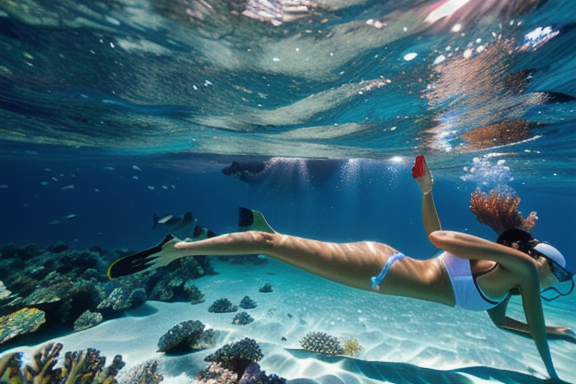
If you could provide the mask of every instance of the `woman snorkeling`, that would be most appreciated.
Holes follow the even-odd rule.
[[[546,327],[539,291],[562,281],[572,280],[572,274],[564,269],[565,261],[561,254],[551,246],[537,241],[525,230],[537,220],[535,214],[513,225],[525,228],[498,228],[502,231],[496,243],[464,233],[442,230],[432,196],[433,179],[423,156],[418,156],[412,172],[423,194],[422,211],[425,231],[430,241],[443,252],[437,257],[425,260],[411,259],[389,245],[368,241],[342,244],[325,242],[280,234],[270,227],[261,212],[240,208],[240,224],[246,231],[226,234],[192,242],[181,241],[169,234],[158,246],[118,260],[111,265],[108,274],[110,278],[158,268],[182,257],[197,255],[230,255],[263,254],[330,280],[355,288],[390,295],[408,297],[478,311],[488,310],[495,324],[506,329],[529,334],[534,341],[550,377],[558,378],[552,362],[547,335],[557,335],[575,341],[574,333],[566,327]],[[490,212],[502,214],[502,206],[478,194],[471,207],[481,221],[489,222]],[[523,324],[504,315],[510,296],[515,291],[521,295],[527,323]],[[494,218],[493,222],[503,222]]]

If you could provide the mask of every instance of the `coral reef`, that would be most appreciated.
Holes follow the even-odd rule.
[[[12,293],[7,289],[2,281],[0,281],[0,300],[4,300],[9,298],[10,297]]]
[[[344,348],[344,354],[348,356],[355,357],[357,357],[360,352],[363,348],[359,343],[357,339],[353,338],[349,338],[344,341],[343,350]]]
[[[239,379],[238,378],[239,374],[223,367],[221,363],[212,362],[209,367],[198,374],[193,384],[285,384],[286,380],[275,375],[267,376],[265,371],[261,371],[258,363],[254,362],[249,364]]]
[[[264,371],[261,371],[258,361],[264,357],[257,342],[252,339],[246,338],[229,346],[229,343],[204,359],[213,363],[208,368],[198,374],[194,383],[203,384],[225,383],[234,384],[285,384],[286,380],[275,375],[267,376]]]
[[[207,258],[189,258],[178,260],[162,270],[122,278],[109,281],[106,274],[109,263],[132,252],[125,249],[107,251],[97,246],[88,249],[77,250],[65,243],[59,242],[43,248],[31,243],[20,247],[13,244],[0,245],[0,317],[3,322],[22,322],[25,313],[29,325],[15,329],[2,327],[0,331],[0,344],[17,338],[22,334],[33,331],[39,333],[55,329],[74,329],[76,321],[87,311],[100,312],[104,320],[120,316],[124,310],[136,308],[148,299],[167,301],[189,301],[193,303],[201,303],[205,296],[192,284],[191,280],[214,272]],[[38,315],[44,312],[44,323],[31,322],[32,314]]]
[[[300,342],[303,349],[308,350],[312,352],[329,355],[341,355],[345,353],[344,349],[341,345],[338,339],[325,333],[321,332],[311,332],[306,335]]]
[[[239,312],[234,318],[232,322],[232,324],[237,325],[245,325],[249,324],[255,320],[247,313],[245,312]]]
[[[263,358],[263,355],[259,346],[255,340],[247,338],[232,344],[227,344],[205,358],[205,361],[220,363],[222,367],[232,372],[239,374],[243,374],[246,369],[251,363],[256,362]]]
[[[103,321],[103,317],[101,313],[97,312],[91,312],[90,310],[86,310],[74,323],[74,330],[79,331],[93,327],[99,324]]]
[[[186,290],[186,285],[190,279],[196,279],[206,275],[215,274],[208,258],[203,259],[196,257],[187,257],[172,262],[161,275],[161,278],[151,278],[152,285],[150,291],[149,300],[171,301],[181,299],[186,300],[190,295]]]
[[[194,304],[199,304],[205,301],[205,295],[193,284],[191,279],[187,281],[186,282],[183,287],[184,291],[189,295],[189,300],[191,304],[196,305]]]
[[[23,379],[22,373],[20,369],[22,363],[21,360],[22,354],[18,353],[11,354],[6,354],[0,358],[0,382],[10,384],[18,384],[22,383]]]
[[[212,362],[210,366],[198,374],[193,384],[237,384],[238,376],[239,375],[227,369],[223,368],[221,363]]]
[[[75,352],[66,352],[63,361],[62,367],[54,369],[63,346],[59,343],[50,343],[38,349],[30,360],[32,363],[22,368],[22,354],[18,353],[6,355],[0,359],[0,377],[7,382],[13,384],[117,384],[115,377],[125,364],[121,355],[116,355],[109,366],[105,368],[106,358],[100,355],[98,350],[90,348]]]
[[[257,307],[257,302],[249,297],[250,296],[245,296],[241,301],[239,306],[244,309],[252,309]]]
[[[276,375],[266,376],[265,371],[261,371],[259,364],[253,361],[246,369],[237,384],[285,384],[286,380]]]
[[[25,381],[37,383],[42,383],[51,381],[54,382],[60,381],[61,373],[59,370],[52,370],[57,363],[57,359],[63,347],[62,343],[50,343],[37,350],[34,354],[32,361],[33,361],[33,365],[28,365],[24,367],[24,373]]]
[[[111,365],[105,368],[106,358],[100,355],[100,352],[95,349],[90,348],[80,351],[66,352],[61,373],[61,377],[60,382],[67,384],[84,384],[101,383],[103,384],[116,383],[115,377],[125,364],[120,354],[115,356]]]
[[[217,300],[209,307],[208,311],[214,313],[224,313],[235,312],[238,310],[238,306],[232,304],[229,300],[225,298],[222,298]]]
[[[259,292],[266,293],[274,292],[273,291],[273,289],[270,283],[265,283],[259,290]]]
[[[143,288],[138,288],[134,290],[130,290],[118,287],[114,289],[107,298],[98,304],[97,309],[102,310],[111,308],[115,311],[117,311],[136,308],[145,303],[147,297],[146,292]]]
[[[123,384],[157,384],[161,382],[164,378],[158,371],[158,363],[155,361],[147,361],[136,366],[129,370],[126,374],[121,377],[119,381]]]
[[[213,330],[204,331],[205,326],[201,321],[188,320],[180,323],[173,327],[160,338],[158,342],[158,352],[179,352],[202,349],[211,347],[214,345],[216,336]]]
[[[528,217],[524,218],[517,208],[521,200],[513,191],[493,189],[488,195],[477,189],[471,196],[470,210],[475,214],[479,223],[487,225],[499,235],[509,229],[518,228],[530,231],[535,225],[538,218],[535,212],[531,212]]]
[[[211,348],[216,345],[216,339],[218,335],[218,332],[212,329],[208,329],[201,333],[199,337],[195,340],[192,340],[189,345],[191,350],[198,350]]]
[[[23,308],[15,312],[1,317],[0,318],[0,344],[17,336],[27,333],[36,331],[45,321],[45,312],[35,308]]]

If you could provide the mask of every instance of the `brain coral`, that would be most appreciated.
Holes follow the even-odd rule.
[[[338,339],[325,333],[319,332],[311,332],[304,337],[300,342],[301,346],[305,349],[314,352],[329,355],[341,355],[345,352]]]

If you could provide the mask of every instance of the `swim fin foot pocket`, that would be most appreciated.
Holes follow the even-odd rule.
[[[111,264],[108,270],[107,274],[110,280],[123,276],[131,275],[136,273],[155,269],[161,266],[166,265],[174,259],[168,257],[169,251],[173,249],[173,245],[180,240],[171,234],[168,234],[159,244],[153,247],[122,258],[118,259]],[[166,256],[162,255],[163,251],[168,254]]]
[[[274,229],[269,225],[262,213],[258,211],[240,207],[239,210],[239,216],[238,225],[241,229],[246,230],[253,230],[266,232],[271,233],[275,233]]]

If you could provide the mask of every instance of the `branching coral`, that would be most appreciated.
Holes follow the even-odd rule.
[[[90,348],[80,351],[66,353],[61,368],[54,369],[63,346],[59,343],[49,343],[37,351],[32,358],[33,363],[21,369],[22,362],[20,353],[5,356],[0,361],[0,375],[3,381],[13,384],[116,384],[117,382],[115,378],[119,370],[123,368],[125,364],[120,355],[115,356],[111,365],[105,368],[106,359],[98,350]]]
[[[27,381],[36,384],[41,384],[53,382],[55,376],[60,376],[59,370],[55,372],[52,370],[57,362],[57,358],[63,346],[61,343],[49,343],[34,354],[33,358],[34,366],[27,365],[24,369],[24,374]]]
[[[89,348],[81,351],[71,352],[66,352],[61,374],[60,383],[65,384],[90,384],[94,383],[103,384],[113,384],[117,382],[115,378],[119,370],[123,368],[125,364],[120,355],[116,355],[111,365],[105,368],[106,358],[100,355],[99,351],[93,348]]]
[[[521,199],[512,192],[508,190],[499,190],[493,189],[488,195],[477,189],[471,196],[470,210],[476,215],[478,222],[487,225],[499,235],[508,229],[517,228],[523,229],[529,232],[534,227],[538,218],[535,212],[531,212],[527,218],[523,218],[522,214],[517,209]]]
[[[15,353],[13,354],[6,354],[0,358],[0,383],[14,384],[18,384],[22,383],[23,379],[22,373],[20,370],[22,353]]]

